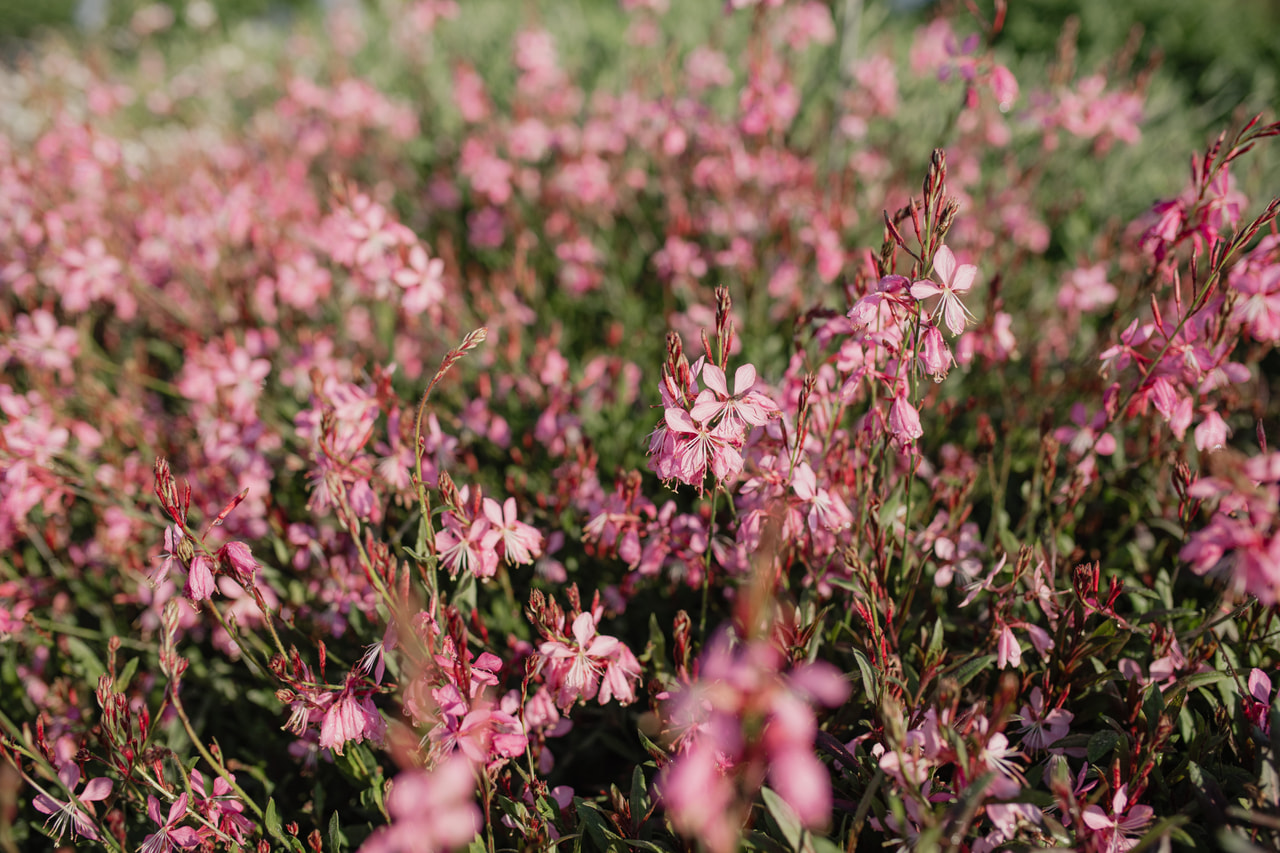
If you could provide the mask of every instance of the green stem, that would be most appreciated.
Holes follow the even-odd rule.
[[[235,781],[233,776],[226,768],[222,762],[215,758],[203,744],[191,723],[179,696],[175,690],[169,690],[172,704],[190,740],[200,754],[213,769],[215,773],[231,787],[261,821],[264,816],[263,811],[258,805]]]
[[[699,632],[705,642],[707,638],[706,633],[706,622],[708,611],[709,593],[712,557],[712,542],[715,530],[715,522],[716,500],[718,493],[718,486],[712,493],[710,517],[708,523],[708,540],[704,568],[704,574],[702,586],[701,607],[699,625]]]

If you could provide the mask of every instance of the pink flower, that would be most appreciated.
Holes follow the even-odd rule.
[[[196,554],[192,559],[189,567],[187,580],[184,590],[185,596],[193,602],[198,602],[210,598],[215,587],[215,584],[211,568],[211,562],[208,557],[202,554]]]
[[[889,429],[896,438],[905,444],[921,437],[923,432],[917,411],[907,400],[905,395],[898,395],[894,400],[891,406],[888,421]]]
[[[955,361],[942,336],[937,326],[931,324],[924,332],[919,357],[924,370],[937,382],[941,382],[945,377],[950,367]]]
[[[991,71],[990,82],[999,107],[1002,112],[1007,112],[1017,100],[1019,92],[1019,87],[1016,79],[1009,69],[1001,65],[995,65]]]
[[[734,394],[729,395],[724,371],[716,365],[708,363],[703,367],[702,378],[706,388],[698,396],[689,414],[693,420],[708,424],[717,417],[722,417],[722,423],[728,424],[731,433],[740,437],[747,430],[746,424],[761,426],[780,414],[778,405],[763,394],[754,390],[756,371],[753,365],[747,364],[740,366],[735,373]]]
[[[1021,660],[1021,648],[1010,626],[1004,626],[1000,632],[997,645],[997,667],[1003,669],[1006,665],[1016,667],[1020,666]]]
[[[329,701],[321,723],[319,745],[342,755],[344,743],[351,741],[359,743],[367,738],[375,743],[381,744],[386,728],[386,723],[369,697],[369,690],[353,672],[348,678],[343,690],[336,694],[328,694]]]
[[[937,295],[941,296],[932,317],[940,313],[954,336],[963,331],[967,318],[973,318],[960,299],[960,295],[969,291],[976,277],[977,267],[969,264],[958,264],[952,251],[947,246],[941,246],[934,257],[934,270],[940,281],[940,285],[928,279],[915,281],[911,287],[911,295],[920,300]]]
[[[1128,806],[1127,785],[1121,785],[1114,794],[1112,802],[1112,815],[1108,816],[1100,806],[1092,805],[1086,808],[1083,814],[1084,823],[1092,830],[1102,845],[1100,849],[1109,853],[1122,853],[1137,845],[1137,838],[1154,817],[1154,809],[1145,805]]]
[[[487,518],[481,518],[467,524],[452,514],[446,514],[443,529],[437,534],[436,543],[441,562],[447,566],[452,578],[463,572],[469,572],[481,579],[495,576],[498,564],[497,544],[502,540],[502,532],[493,528]]]
[[[199,835],[194,828],[176,826],[187,815],[188,795],[184,792],[170,807],[167,818],[161,819],[161,803],[153,796],[148,796],[147,814],[160,826],[159,831],[146,837],[139,853],[171,853],[176,847],[187,849],[194,847],[200,843]]]
[[[542,534],[530,525],[518,520],[516,503],[514,497],[508,497],[501,506],[491,498],[484,498],[484,514],[498,534],[503,550],[503,554],[509,563],[518,564],[531,564],[542,553],[543,541]]]
[[[1092,450],[1100,455],[1108,456],[1114,453],[1117,446],[1114,436],[1101,430],[1106,426],[1107,416],[1105,411],[1099,410],[1090,418],[1084,405],[1077,401],[1072,407],[1071,418],[1076,427],[1063,426],[1054,431],[1054,438],[1060,442],[1067,442],[1070,455],[1078,457],[1083,456]]]
[[[60,841],[69,826],[72,839],[78,836],[96,841],[99,837],[93,821],[95,816],[91,803],[105,799],[112,792],[113,782],[109,779],[101,777],[90,780],[76,797],[79,804],[59,801],[43,793],[34,797],[33,804],[37,811],[50,816],[45,825],[53,821],[53,832]],[[73,792],[80,779],[80,768],[74,763],[66,763],[58,770],[58,778],[66,789]]]
[[[1195,443],[1198,450],[1203,452],[1217,449],[1225,446],[1229,430],[1224,420],[1215,410],[1209,410],[1205,415],[1204,419],[1194,430]]]
[[[432,853],[464,846],[474,838],[482,823],[481,814],[473,799],[475,781],[471,766],[465,757],[458,755],[439,765],[434,771],[411,770],[403,772],[396,777],[385,801],[392,825],[378,828],[360,848],[361,853]]]
[[[1024,723],[1022,744],[1028,749],[1035,750],[1046,748],[1067,735],[1074,715],[1070,712],[1060,708],[1055,708],[1046,710],[1042,690],[1036,686],[1031,693],[1029,704],[1022,706],[1019,715],[1015,718]]]
[[[621,705],[627,705],[636,701],[635,689],[641,674],[640,664],[626,644],[619,642],[612,652],[606,658],[606,662],[597,697],[600,704],[605,704],[612,698],[616,698]]]
[[[456,749],[477,765],[499,765],[511,758],[523,754],[528,745],[528,739],[519,720],[510,713],[491,707],[491,703],[483,698],[472,704],[465,701],[455,685],[449,684],[431,692],[444,719],[430,733],[429,737],[435,744],[432,749],[432,756],[452,754]],[[479,685],[473,682],[473,690]]]
[[[1270,733],[1270,712],[1272,685],[1271,680],[1262,670],[1255,668],[1251,671],[1248,682],[1249,694],[1243,701],[1245,717],[1252,723],[1260,727],[1264,733]]]
[[[191,788],[196,802],[193,810],[205,817],[217,827],[218,831],[240,843],[256,826],[243,813],[245,806],[238,798],[231,783],[235,778],[234,774],[230,774],[230,782],[220,776],[213,777],[210,791],[202,774],[197,770],[192,769],[189,775]],[[207,837],[210,830],[206,828],[201,830],[201,834]]]
[[[719,770],[713,745],[707,744],[692,748],[671,765],[663,777],[661,791],[667,812],[676,830],[686,836],[700,839],[712,853],[730,853],[736,848],[740,829],[730,817],[734,794],[734,786],[730,777]]]
[[[1097,310],[1115,302],[1119,291],[1107,281],[1107,269],[1105,264],[1098,264],[1088,267],[1083,267],[1071,270],[1057,296],[1057,306],[1066,309],[1073,308],[1082,312],[1089,312]]]
[[[243,586],[249,587],[253,585],[259,565],[253,557],[249,547],[242,542],[234,541],[228,543],[221,548],[218,553],[221,562],[232,569],[236,579]]]
[[[161,556],[161,566],[150,579],[153,584],[158,585],[167,579],[169,573],[175,564],[181,567],[182,561],[178,554],[178,547],[185,536],[184,532],[180,526],[174,524],[166,526],[164,534],[164,552]]]
[[[599,662],[593,659],[612,652],[617,643],[616,638],[597,636],[594,620],[590,613],[582,613],[575,620],[572,628],[576,646],[557,640],[545,642],[540,646],[540,652],[551,660],[552,671],[547,680],[557,688],[557,704],[562,708],[570,708],[579,698],[590,699],[596,695],[602,668]]]
[[[580,699],[585,700],[596,698],[603,704],[616,697],[623,705],[635,700],[634,686],[640,675],[640,668],[632,653],[615,637],[596,634],[595,620],[591,613],[585,612],[576,617],[572,627],[574,644],[555,638],[542,643],[538,652],[548,659],[547,685],[556,695],[556,704],[566,710]]]
[[[722,423],[713,429],[693,420],[688,412],[678,407],[669,407],[664,414],[668,431],[675,439],[674,458],[674,473],[681,482],[701,488],[709,463],[714,477],[719,481],[731,480],[742,470],[743,459],[734,445],[734,438]]]
[[[808,463],[801,462],[795,469],[792,485],[797,495],[810,506],[808,517],[808,523],[811,529],[825,528],[831,530],[842,530],[852,525],[854,518],[846,504],[837,496],[833,495],[826,489],[818,488],[815,474]]]

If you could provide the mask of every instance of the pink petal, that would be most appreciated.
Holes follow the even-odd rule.
[[[169,839],[179,846],[185,849],[194,847],[200,843],[200,838],[198,833],[193,827],[183,827],[169,829]]]
[[[709,363],[704,366],[702,373],[702,378],[705,385],[719,394],[723,396],[729,396],[725,375],[722,369],[715,365]]]
[[[921,280],[914,283],[911,287],[911,295],[918,300],[925,299],[943,293],[943,289],[939,287],[931,281],[925,280]]]
[[[757,376],[756,370],[752,364],[744,364],[738,368],[735,374],[734,390],[735,394],[742,394],[748,391],[754,386]]]
[[[147,812],[148,816],[158,825],[164,826],[166,822],[161,819],[160,803],[158,799],[151,795],[148,795]]]
[[[483,510],[485,517],[489,519],[493,524],[499,527],[503,526],[503,510],[496,500],[485,497],[483,503]]]
[[[1094,805],[1086,808],[1082,816],[1085,823],[1091,828],[1097,830],[1103,830],[1112,828],[1115,825],[1113,820],[1107,817],[1098,806]]]
[[[99,801],[104,799],[110,794],[113,787],[113,780],[104,777],[100,777],[89,781],[82,792],[77,796],[82,802]]]
[[[953,335],[958,335],[964,330],[965,324],[965,318],[962,307],[959,301],[953,297],[945,301],[944,310],[945,323]]]
[[[1264,703],[1269,702],[1272,685],[1268,676],[1262,670],[1254,668],[1251,672],[1248,683],[1250,693],[1253,698]]]
[[[794,471],[792,484],[796,493],[802,500],[809,501],[817,495],[816,477],[810,466],[806,463],[800,463]]]
[[[589,645],[584,647],[585,652],[594,657],[608,657],[620,645],[620,641],[615,637],[604,635],[600,635],[591,640]]]
[[[976,278],[977,270],[976,266],[968,264],[964,264],[959,266],[950,282],[952,291],[958,293],[963,293],[968,291],[972,286]]]
[[[698,396],[693,407],[688,413],[693,420],[704,423],[724,408],[724,404],[720,402],[713,390],[705,388]]]
[[[811,753],[802,749],[789,749],[770,758],[769,775],[775,789],[795,812],[801,823],[808,827],[821,826],[829,820],[831,807],[831,790],[829,774],[824,765]]]
[[[937,274],[939,279],[946,284],[951,284],[957,265],[957,263],[954,255],[950,249],[944,245],[939,248],[936,253],[934,259],[934,270]]]
[[[594,620],[590,613],[582,613],[575,620],[573,624],[573,634],[580,647],[587,647],[596,631]]]
[[[172,805],[169,811],[165,826],[171,826],[177,823],[185,816],[187,809],[188,795],[184,792]],[[149,801],[148,811],[150,814],[150,803]]]
[[[67,789],[74,790],[79,781],[81,776],[79,768],[75,763],[69,762],[60,767],[57,774],[59,779]]]
[[[34,798],[32,802],[36,810],[44,814],[51,815],[58,812],[62,809],[63,804],[43,794],[39,794]]]
[[[688,412],[683,409],[676,407],[670,407],[665,410],[665,418],[668,428],[675,432],[696,434],[700,432],[699,428],[694,424]]]

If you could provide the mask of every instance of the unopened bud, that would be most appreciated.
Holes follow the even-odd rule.
[[[447,471],[441,470],[439,476],[438,481],[438,485],[444,504],[451,509],[460,510],[462,505],[462,499],[459,490]]]

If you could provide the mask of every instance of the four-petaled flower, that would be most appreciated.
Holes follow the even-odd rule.
[[[702,379],[707,387],[698,396],[689,414],[694,420],[708,424],[719,415],[732,434],[741,437],[746,431],[748,425],[761,426],[780,413],[779,405],[754,388],[757,374],[753,365],[744,364],[735,371],[733,395],[729,394],[724,371],[716,365],[707,363],[702,370]]]
[[[940,295],[933,317],[941,314],[953,335],[958,335],[963,331],[967,318],[972,320],[972,315],[961,301],[960,294],[968,293],[977,275],[977,267],[969,264],[958,264],[954,255],[948,247],[942,246],[937,251],[934,258],[934,271],[941,283],[926,279],[915,281],[911,287],[911,294],[918,300]]]
[[[176,848],[191,849],[201,842],[197,831],[193,827],[176,825],[187,815],[188,795],[184,793],[171,805],[166,819],[161,818],[161,803],[153,796],[148,796],[147,814],[160,826],[160,830],[146,837],[139,853],[170,853]]]
[[[485,498],[483,504],[485,517],[491,522],[495,531],[499,534],[504,556],[510,564],[530,564],[542,553],[543,541],[542,534],[532,526],[519,520],[517,516],[517,506],[514,497],[508,497],[501,506],[493,498]]]
[[[675,438],[675,475],[683,482],[701,487],[709,463],[716,481],[729,480],[740,472],[743,466],[743,460],[734,444],[734,438],[723,423],[711,429],[703,422],[696,421],[683,408],[669,407],[665,411],[666,428]]]
[[[1115,792],[1112,802],[1112,815],[1108,816],[1099,805],[1088,806],[1083,813],[1084,823],[1096,833],[1095,837],[1103,844],[1099,849],[1111,853],[1122,853],[1137,845],[1137,836],[1154,818],[1154,810],[1148,805],[1128,805],[1127,785],[1121,785]]]
[[[77,836],[97,841],[99,837],[93,821],[94,815],[91,803],[105,799],[112,792],[113,780],[101,777],[88,781],[83,789],[75,798],[79,802],[62,802],[42,793],[34,797],[33,804],[37,811],[50,816],[46,823],[53,821],[53,832],[60,841],[69,826],[73,840]],[[80,767],[73,763],[66,763],[58,770],[58,778],[66,789],[73,792],[80,779]]]

